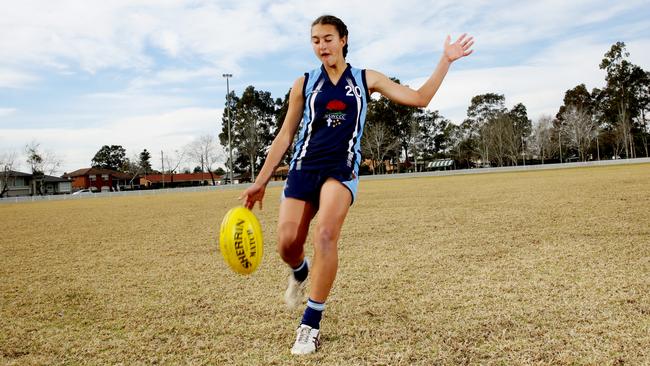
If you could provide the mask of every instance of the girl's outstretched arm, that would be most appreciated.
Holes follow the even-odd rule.
[[[372,70],[367,70],[366,74],[366,78],[370,92],[378,92],[395,102],[401,104],[418,107],[426,107],[429,103],[439,88],[450,67],[451,63],[460,58],[470,55],[473,51],[471,47],[473,44],[473,38],[463,34],[454,43],[450,43],[450,36],[447,36],[444,45],[444,52],[436,68],[424,85],[417,90],[413,90],[407,86],[396,83],[391,80],[385,75],[379,72]]]

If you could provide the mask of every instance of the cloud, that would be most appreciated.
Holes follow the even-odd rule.
[[[73,114],[95,114],[97,117],[102,116],[109,116],[113,118],[127,116],[157,113],[162,113],[167,111],[186,108],[190,108],[197,104],[195,100],[189,95],[184,93],[166,89],[160,90],[144,91],[128,89],[123,91],[109,92],[99,92],[80,96],[74,104],[76,104]]]
[[[3,18],[11,20],[0,24],[0,52],[3,56],[2,65],[46,65],[54,63],[62,63],[92,73],[108,68],[145,70],[155,66],[155,50],[163,51],[169,58],[186,57],[198,57],[204,62],[223,67],[234,68],[245,56],[262,55],[284,48],[290,35],[276,33],[276,23],[281,24],[282,20],[265,16],[266,2],[246,1],[229,4],[216,2],[172,1],[153,2],[145,0],[104,2],[100,1],[64,1],[54,4],[31,1],[20,2],[6,8]]]
[[[5,88],[9,89],[24,88],[38,80],[38,77],[34,75],[13,69],[0,67],[0,89]]]
[[[12,114],[16,112],[16,109],[14,108],[0,108],[0,118],[11,115]]]
[[[223,72],[221,72],[217,69],[212,67],[202,67],[204,68],[188,69],[181,69],[177,68],[173,69],[163,69],[150,74],[140,76],[134,79],[130,82],[129,89],[141,89],[156,86],[173,84],[180,85],[197,82],[204,82],[207,80],[218,80],[221,84]]]
[[[480,1],[464,4],[449,0],[442,0],[431,3],[417,0],[378,2],[367,0],[351,2],[342,0],[314,3],[292,0],[279,2],[250,0],[233,2],[123,0],[107,2],[66,0],[55,3],[23,1],[6,8],[5,21],[0,24],[0,67],[42,67],[62,72],[79,69],[91,74],[107,69],[135,70],[142,75],[134,80],[135,86],[158,83],[173,82],[165,73],[185,71],[214,69],[216,75],[225,70],[241,75],[250,74],[248,60],[281,58],[293,63],[296,49],[308,49],[309,22],[322,13],[332,13],[343,17],[350,30],[351,60],[357,64],[394,74],[401,73],[403,66],[423,56],[436,60],[446,34],[458,35],[465,30],[477,36],[476,51],[484,62],[507,64],[509,57],[504,52],[524,53],[531,42],[549,40],[566,35],[568,31],[581,31],[585,27],[617,19],[646,5],[642,0],[632,0],[616,4],[603,0],[586,0],[570,2],[551,0],[533,3],[505,1]],[[422,72],[425,66],[419,66],[413,72]]]

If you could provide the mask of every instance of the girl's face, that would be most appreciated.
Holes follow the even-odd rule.
[[[343,48],[347,41],[346,37],[341,38],[335,26],[327,24],[315,24],[311,30],[311,41],[314,53],[321,61],[325,66],[333,66],[340,60],[344,60],[343,53]]]

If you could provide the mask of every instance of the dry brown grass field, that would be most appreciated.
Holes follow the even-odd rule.
[[[238,203],[235,190],[0,205],[0,364],[187,364],[254,365],[318,364],[352,365],[509,364],[597,365],[650,364],[650,164],[361,182],[358,201],[351,210],[341,236],[339,273],[322,323],[323,349],[317,354],[301,358],[292,357],[289,352],[302,310],[288,311],[281,300],[288,272],[274,250],[280,187],[268,188],[264,211],[256,211],[265,232],[265,256],[259,271],[248,277],[233,274],[223,263],[216,240],[221,219],[228,209]]]

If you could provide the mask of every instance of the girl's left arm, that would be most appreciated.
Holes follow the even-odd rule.
[[[447,36],[444,46],[444,52],[436,68],[433,73],[424,84],[417,90],[413,90],[407,86],[396,83],[391,80],[385,75],[379,72],[372,70],[366,70],[366,78],[370,93],[378,92],[395,102],[401,104],[418,107],[426,107],[430,102],[442,83],[449,69],[451,63],[472,53],[473,37],[468,37],[464,34],[455,42],[450,44],[450,36]]]

